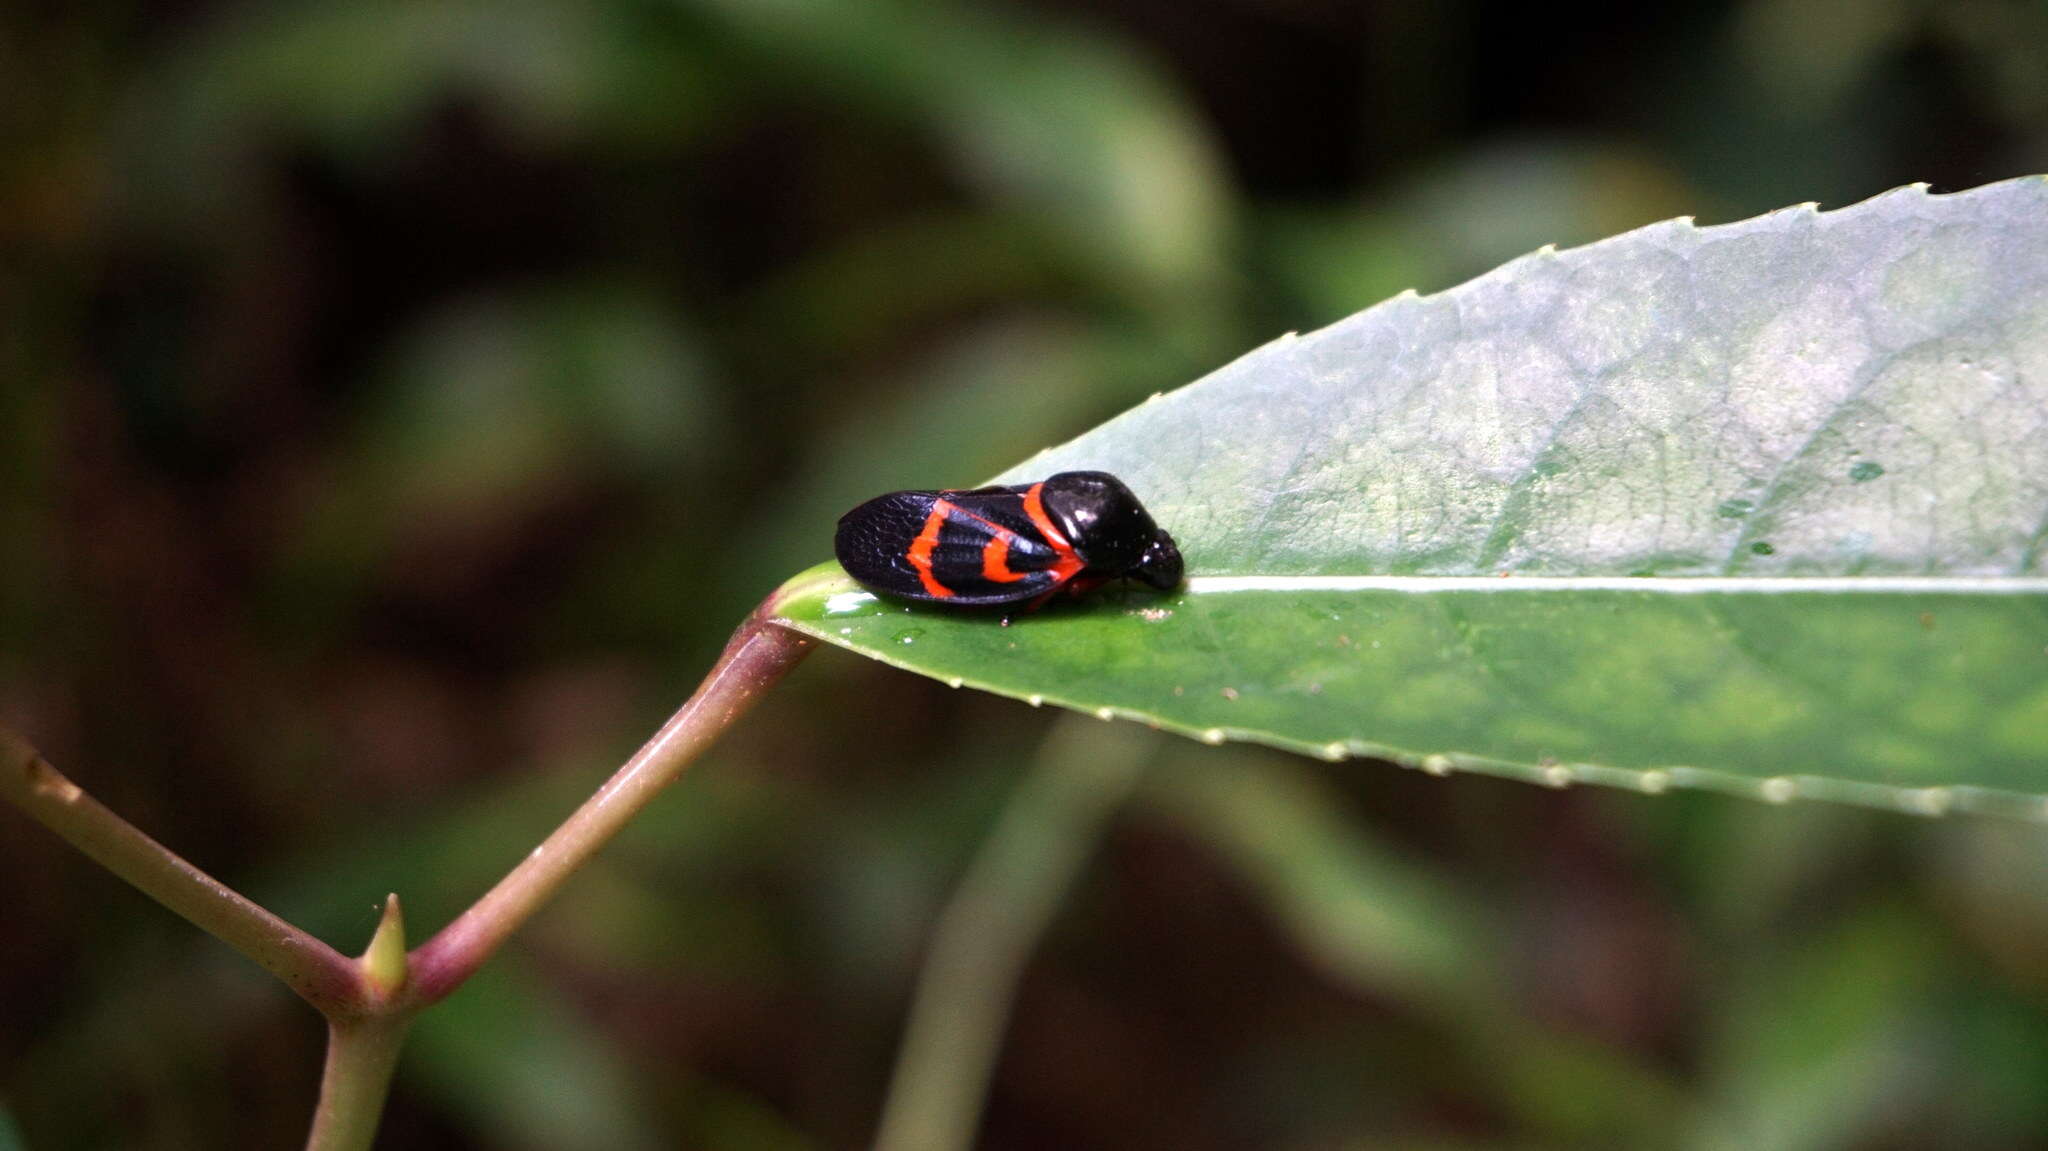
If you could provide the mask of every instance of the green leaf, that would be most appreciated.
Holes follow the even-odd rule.
[[[1662,1143],[1690,1109],[1676,1086],[1625,1051],[1543,1022],[1525,1001],[1529,988],[1508,969],[1497,943],[1516,934],[1500,908],[1373,836],[1359,821],[1341,817],[1342,802],[1321,780],[1262,757],[1217,757],[1206,763],[1182,762],[1152,774],[1149,794],[1159,808],[1232,861],[1305,956],[1330,977],[1376,999],[1395,998],[1438,1017],[1463,1053],[1432,1070],[1456,1076],[1456,1066],[1482,1067],[1488,1095],[1547,1146],[1641,1146]]]
[[[1944,197],[1909,187],[1831,214],[1806,206],[1723,227],[1673,220],[1569,252],[1541,251],[1436,297],[1403,295],[1315,334],[1282,339],[1002,475],[1010,483],[1082,466],[1121,474],[1180,541],[1192,579],[1179,593],[1115,593],[1010,620],[909,609],[860,593],[830,564],[786,584],[777,608],[786,621],[822,639],[949,682],[1146,722],[1212,742],[1240,738],[1336,759],[1372,755],[1435,771],[1473,770],[1546,782],[1710,787],[1777,801],[1816,796],[1932,814],[1958,807],[2039,816],[2048,767],[2048,318],[2048,181],[2030,177]]]
[[[1882,905],[1859,909],[1805,946],[1761,964],[1728,993],[1709,1025],[1702,1078],[1708,1103],[1700,1117],[1703,1147],[1775,1147],[1791,1151],[1855,1146],[1861,1134],[1880,1132],[1911,1108],[1900,1101],[1946,1087],[1930,1074],[1932,1038],[1928,1018],[1928,973],[1935,965],[1918,924],[1900,910]]]
[[[993,9],[913,3],[835,3],[817,0],[690,0],[689,9],[711,16],[759,53],[762,70],[818,89],[836,104],[917,121],[941,141],[964,178],[995,202],[1016,206],[1042,219],[1056,242],[1139,294],[1175,292],[1183,304],[1218,281],[1229,224],[1224,176],[1192,106],[1142,56],[1093,28]]]
[[[546,988],[523,965],[509,958],[485,967],[463,987],[462,993],[419,1017],[406,1058],[406,1073],[418,1086],[464,1118],[479,1137],[509,1148],[611,1149],[638,1151],[664,1145],[651,1117],[649,1095],[608,1037],[582,1019],[564,993]]]

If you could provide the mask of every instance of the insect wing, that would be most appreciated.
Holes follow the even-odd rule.
[[[906,599],[961,606],[999,605],[1034,599],[1065,584],[1083,566],[1071,549],[1048,539],[1025,508],[1025,489],[987,488],[962,491],[893,493],[868,501],[842,517],[834,546],[841,564],[858,581],[873,590]]]
[[[933,539],[929,558],[934,576],[956,593],[953,601],[968,605],[1001,604],[1034,599],[1069,581],[1085,565],[1063,539],[1049,538],[1043,530],[1042,511],[1034,518],[1028,499],[1029,488],[986,488],[939,494],[947,510],[934,535],[932,519],[924,527],[924,538]]]
[[[916,571],[906,557],[911,542],[917,537],[937,498],[936,492],[900,491],[878,496],[859,505],[840,517],[835,537],[835,555],[840,564],[859,582],[873,591],[909,598],[928,598]]]

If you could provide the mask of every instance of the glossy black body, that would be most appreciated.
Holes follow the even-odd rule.
[[[1171,536],[1159,527],[1128,487],[1107,472],[1066,472],[1034,484],[961,490],[893,492],[867,501],[841,517],[835,539],[835,557],[852,576],[871,591],[898,598],[953,607],[1035,606],[1063,590],[1075,595],[1109,580],[1132,579],[1166,591],[1182,582],[1182,560]]]

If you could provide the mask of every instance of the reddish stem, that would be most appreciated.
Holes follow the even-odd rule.
[[[476,971],[590,856],[594,854],[814,646],[813,640],[770,622],[763,608],[743,624],[703,683],[662,728],[591,797],[485,895],[411,955],[408,1000],[417,1006],[444,998]]]
[[[269,971],[329,1018],[348,1018],[365,1010],[359,970],[353,961],[199,869],[118,816],[49,764],[24,738],[0,726],[0,795],[118,876]]]

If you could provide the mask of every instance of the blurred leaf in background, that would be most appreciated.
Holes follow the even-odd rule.
[[[0,694],[0,715],[137,824],[341,946],[359,947],[392,889],[425,931],[463,906],[656,725],[772,583],[824,555],[836,515],[879,489],[974,482],[1287,330],[1311,328],[1409,287],[1432,292],[1544,243],[1575,244],[1678,213],[1713,223],[1811,199],[1835,206],[1919,179],[1947,191],[2048,167],[2048,10],[2030,0],[1530,6],[1234,0],[885,0],[339,0],[11,6],[0,12]],[[1030,950],[977,1134],[985,1147],[2033,1146],[2047,1139],[2048,858],[2005,829],[1713,799],[1567,793],[1167,742]],[[409,1055],[392,1100],[387,1147],[839,1147],[872,1138],[930,927],[1051,722],[1044,713],[820,654],[573,885]],[[0,1101],[35,1149],[288,1146],[301,1137],[319,1066],[316,1021],[237,960],[17,820],[0,835]]]

